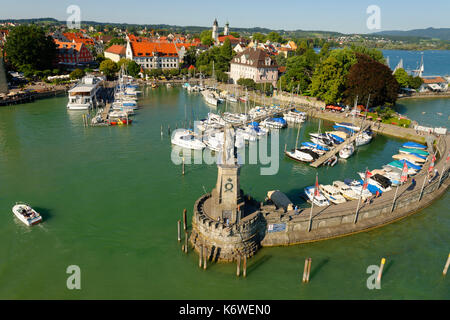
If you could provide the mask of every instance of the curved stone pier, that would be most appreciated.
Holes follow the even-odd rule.
[[[298,215],[288,212],[278,211],[266,206],[261,209],[268,225],[282,225],[280,233],[267,230],[261,244],[263,246],[274,246],[298,244],[344,236],[373,229],[399,220],[417,212],[426,207],[446,192],[450,182],[448,178],[449,172],[445,162],[449,151],[450,136],[439,138],[435,147],[437,152],[437,160],[435,166],[442,178],[439,176],[428,182],[427,172],[430,159],[423,167],[422,171],[414,177],[416,183],[413,188],[410,180],[399,188],[394,208],[392,212],[395,188],[376,199],[370,204],[361,205],[358,215],[358,222],[354,223],[357,201],[349,201],[340,205],[332,205],[326,208],[320,207],[314,207],[311,231],[308,232],[310,208],[306,208]],[[421,192],[424,179],[427,180],[421,197]]]

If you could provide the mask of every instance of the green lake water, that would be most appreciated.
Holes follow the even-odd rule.
[[[450,233],[449,198],[448,193],[429,207],[417,214],[394,224],[369,232],[327,241],[289,247],[263,248],[248,262],[247,278],[236,278],[234,264],[210,264],[206,271],[198,268],[198,256],[191,251],[185,256],[176,240],[177,220],[181,219],[183,208],[188,209],[188,221],[190,226],[193,204],[204,192],[213,189],[218,168],[214,165],[187,165],[185,177],[181,175],[181,166],[171,163],[171,145],[166,126],[181,126],[185,119],[204,118],[210,110],[198,94],[189,95],[180,88],[154,90],[146,87],[135,121],[132,126],[83,128],[81,112],[66,111],[67,97],[40,100],[26,105],[0,107],[0,299],[446,299],[450,298],[449,279],[442,278],[442,272],[449,250]],[[378,135],[372,143],[359,149],[357,154],[332,168],[314,168],[286,159],[283,155],[284,144],[290,148],[295,145],[297,128],[281,130],[280,137],[278,174],[270,176],[260,176],[260,165],[243,165],[241,172],[241,188],[262,202],[268,190],[280,189],[301,207],[306,205],[300,197],[304,187],[313,184],[317,171],[320,183],[330,183],[335,179],[357,178],[356,172],[380,167],[390,161],[403,141]],[[25,226],[12,215],[11,208],[19,200],[27,202],[43,214],[44,222],[31,228]],[[380,291],[366,288],[367,266],[379,264],[382,257],[387,259]],[[68,265],[78,265],[81,269],[81,290],[68,290],[66,285]],[[308,133],[317,131],[319,120],[311,119],[301,127],[300,141],[308,140]],[[311,279],[308,285],[300,283],[305,257],[312,257]],[[405,108],[417,101],[401,101]],[[322,123],[322,127],[331,128],[332,123]],[[430,101],[419,100],[425,108]],[[161,125],[165,127],[161,138]]]

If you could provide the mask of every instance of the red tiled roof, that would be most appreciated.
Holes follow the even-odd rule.
[[[425,85],[426,84],[443,83],[444,83],[447,81],[442,78],[443,77],[437,76],[439,77],[426,78],[422,78],[422,79]]]
[[[228,38],[229,39],[231,43],[236,43],[241,41],[237,38],[231,35],[225,35],[227,36],[223,35],[225,36],[220,36],[218,37],[218,41],[222,43],[223,42]]]
[[[80,51],[82,46],[83,46],[83,43],[64,42],[55,39],[54,40],[55,44],[57,45],[57,49],[73,49],[77,51]]]
[[[126,50],[125,46],[119,45],[112,45],[112,46],[105,50],[105,52],[121,55],[125,55]]]
[[[171,43],[144,42],[130,42],[134,56],[143,56],[141,57],[149,56],[153,56],[153,53],[157,53],[159,56],[174,57],[178,57],[178,52],[175,44]]]
[[[188,69],[188,70],[192,70],[196,68],[192,65],[190,65]]]

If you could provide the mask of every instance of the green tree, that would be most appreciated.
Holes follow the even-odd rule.
[[[271,32],[267,35],[266,39],[272,42],[281,43],[283,42],[283,38],[279,33],[275,32]]]
[[[117,66],[118,70],[121,69],[122,65],[124,65],[127,72],[127,73],[133,77],[137,77],[140,72],[140,67],[135,61],[130,59],[122,58],[117,62]]]
[[[239,80],[238,78],[237,84],[245,87],[249,89],[254,89],[256,88],[256,84],[254,80],[249,78],[240,78]]]
[[[113,78],[114,78],[115,74],[118,70],[118,67],[116,63],[110,59],[104,59],[106,60],[102,61],[99,67],[99,69],[107,78],[109,80]]]
[[[112,46],[113,45],[125,45],[126,43],[125,39],[121,38],[114,38],[110,40],[105,47],[105,49],[106,49]]]
[[[236,38],[240,38],[240,34],[237,32],[230,32],[230,35],[234,36]]]
[[[56,46],[51,36],[47,36],[42,28],[34,25],[20,25],[11,30],[9,34],[8,39],[5,46],[5,50],[8,61],[15,67],[22,71],[26,69],[41,70],[50,69],[56,57]]]
[[[403,68],[400,68],[395,71],[394,76],[401,88],[406,88],[410,87],[410,77],[407,73]]]
[[[330,52],[329,57],[319,64],[317,66],[313,75],[310,87],[310,93],[314,96],[328,103],[337,103],[342,101],[344,97],[344,92],[346,88],[347,75],[352,65],[357,62],[356,57],[353,51],[347,48],[344,49],[334,50]]]
[[[416,77],[410,76],[409,83],[410,88],[417,89],[423,84],[423,79],[421,77],[417,76]]]
[[[263,34],[259,33],[255,33],[252,35],[252,39],[255,41],[260,42],[264,42],[266,41],[266,37]]]
[[[307,49],[303,55],[298,56],[294,56],[287,59],[286,66],[286,72],[283,76],[286,80],[286,85],[285,89],[289,91],[295,90],[297,88],[302,92],[307,90],[311,82],[315,66],[318,62],[319,58],[313,49]]]
[[[80,79],[85,76],[85,71],[81,69],[78,68],[74,70],[70,73],[70,78],[73,79]]]
[[[212,38],[212,31],[210,30],[205,30],[200,34],[200,38],[203,45],[205,45],[210,46],[214,44],[214,40]]]

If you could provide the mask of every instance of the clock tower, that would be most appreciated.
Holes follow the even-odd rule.
[[[240,188],[240,165],[237,163],[235,145],[235,135],[234,130],[231,125],[228,124],[224,131],[224,145],[220,155],[219,156],[220,160],[218,166],[218,174],[216,186],[212,191],[212,199],[210,215],[212,219],[220,221],[226,224],[230,224],[239,223],[242,215],[243,204],[244,206],[243,194]]]

